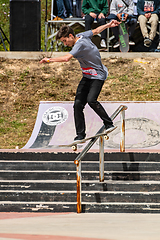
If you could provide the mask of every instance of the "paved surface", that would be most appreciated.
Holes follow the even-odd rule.
[[[51,56],[51,52],[27,52],[21,51],[23,52],[17,51],[19,52],[13,51],[0,51],[0,57],[8,58],[13,59],[33,59],[37,60],[41,59],[45,56],[47,57]],[[102,58],[112,58],[116,57],[129,58],[133,59],[136,58],[145,58],[149,57],[154,58],[160,58],[160,53],[158,52],[130,52],[126,53],[116,52],[102,52],[100,53]],[[66,54],[65,52],[52,52],[52,57],[62,56]]]
[[[98,213],[85,213],[81,214],[73,213],[0,213],[0,240],[15,240],[19,239],[26,240],[82,240],[98,240],[102,239],[109,240],[160,240],[160,214],[140,214]]]

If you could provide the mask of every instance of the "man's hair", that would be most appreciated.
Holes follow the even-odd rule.
[[[56,36],[56,40],[58,40],[62,37],[69,37],[69,34],[72,34],[75,38],[75,34],[73,30],[70,26],[64,24],[64,25],[61,26]]]

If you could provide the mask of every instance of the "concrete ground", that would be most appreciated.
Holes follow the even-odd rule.
[[[5,51],[0,51],[0,57],[12,59],[35,59],[35,60],[39,59],[39,60],[46,56],[47,57],[52,55],[52,57],[64,56],[65,54],[65,52],[27,52]],[[118,57],[134,59],[135,58],[148,58],[146,57],[155,58],[160,58],[160,53],[158,52],[129,52],[125,53],[117,52],[101,52],[100,54],[102,58],[113,58]]]
[[[102,239],[109,240],[160,240],[160,214],[141,214],[101,213],[85,213],[81,214],[73,213],[0,213],[0,240],[15,240],[19,239],[24,240],[82,240],[98,240]]]

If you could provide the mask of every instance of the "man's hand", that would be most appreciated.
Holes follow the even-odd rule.
[[[97,16],[98,15],[92,12],[91,11],[89,15],[93,18],[95,19]]]
[[[128,14],[124,13],[123,20],[122,19],[122,13],[118,13],[120,14],[117,14],[117,16],[120,21],[124,21],[125,22],[127,20],[128,16]]]
[[[47,57],[43,58],[40,62],[41,63],[49,63],[49,61],[50,63],[49,58],[45,58]]]
[[[128,14],[125,13],[123,19],[124,23],[127,19],[128,17]]]
[[[120,22],[116,20],[112,20],[109,24],[108,22],[109,27],[114,27],[118,26],[121,22]]]
[[[121,22],[122,17],[122,13],[118,13],[117,16],[117,17]]]
[[[151,13],[145,13],[145,17],[148,19],[151,17]]]
[[[105,18],[104,14],[102,13],[101,12],[98,16],[99,19],[104,18]]]

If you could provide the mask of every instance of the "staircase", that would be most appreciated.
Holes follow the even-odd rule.
[[[22,152],[0,152],[0,212],[77,212],[76,187],[76,166],[73,161],[78,154],[74,153]],[[105,179],[103,183],[99,183],[99,154],[89,152],[82,161],[82,212],[94,212],[149,213],[160,213],[160,155],[157,153],[105,153]]]

